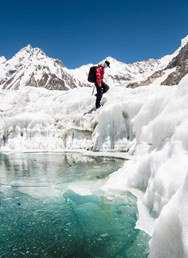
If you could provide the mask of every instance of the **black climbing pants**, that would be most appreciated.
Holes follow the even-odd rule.
[[[100,102],[104,93],[105,93],[109,90],[109,86],[105,83],[103,82],[101,86],[101,88],[99,85],[95,84],[97,92],[96,97],[96,109],[100,107]]]

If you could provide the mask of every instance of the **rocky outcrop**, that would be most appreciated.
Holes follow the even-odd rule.
[[[160,83],[162,85],[169,85],[167,86],[177,85],[180,81],[188,72],[188,43],[182,47],[177,55],[169,61],[168,65],[162,69],[156,71],[146,79],[145,80],[137,81],[130,83],[126,86],[129,88],[134,88],[142,86],[150,85],[152,83],[158,78],[162,77],[166,72],[170,73],[169,74],[165,80]],[[169,69],[173,69],[172,73],[168,71]]]
[[[177,85],[180,81],[188,72],[188,42],[180,51],[178,55],[172,59],[170,63],[167,65],[166,69],[168,69],[177,68],[166,78],[167,79],[160,84],[164,85]]]
[[[7,61],[1,62],[0,70],[5,74],[0,79],[0,85],[2,89],[11,89],[15,90],[21,87],[26,86],[42,87],[51,90],[66,90],[77,87],[82,85],[81,82],[73,77],[69,72],[69,71],[60,60],[56,59],[49,58],[42,50],[38,48],[34,48],[30,45],[26,46],[28,47],[22,49],[11,59]]]
[[[135,88],[137,87],[150,85],[152,83],[158,78],[162,77],[165,73],[164,70],[160,70],[155,72],[145,80],[141,81],[142,82],[137,82],[131,83],[126,86],[129,88]]]

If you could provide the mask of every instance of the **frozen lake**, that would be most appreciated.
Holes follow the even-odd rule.
[[[78,154],[69,153],[65,154],[59,153],[18,153],[16,154],[0,154],[0,257],[10,258],[15,257],[19,258],[24,257],[45,257],[104,258],[116,257],[119,258],[146,258],[148,255],[148,243],[149,237],[144,233],[134,228],[136,222],[137,214],[136,199],[130,193],[126,193],[118,197],[104,195],[100,188],[111,173],[121,167],[124,161],[119,159],[95,157],[89,157]]]

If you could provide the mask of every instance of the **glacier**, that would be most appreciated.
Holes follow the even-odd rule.
[[[95,99],[91,87],[74,88],[67,91],[51,91],[47,89],[21,85],[17,91],[0,90],[0,152],[20,152],[46,151],[50,152],[67,151],[75,151],[97,155],[118,155],[127,159],[122,168],[110,175],[108,180],[101,188],[104,192],[116,194],[129,191],[137,197],[139,216],[136,227],[145,231],[151,236],[149,258],[160,258],[164,257],[177,258],[188,258],[188,221],[187,217],[188,195],[187,185],[188,173],[188,75],[184,76],[180,83],[172,87],[160,85],[173,69],[171,69],[148,86],[144,86],[133,89],[112,83],[109,91],[103,98],[103,105],[99,110],[83,114],[94,107]],[[182,41],[182,46],[187,43],[187,38]],[[110,83],[110,76],[107,81]]]
[[[137,196],[140,215],[136,226],[145,231],[153,237],[150,243],[150,257],[187,257],[188,253],[187,246],[187,216],[186,212],[187,202],[187,191],[186,187],[188,166],[187,152],[188,148],[187,139],[188,110],[187,106],[188,100],[188,74],[178,85],[173,87],[154,85],[150,87],[145,86],[134,90],[121,87],[112,87],[108,95],[106,93],[104,106],[100,109],[84,116],[83,113],[94,105],[94,97],[91,93],[91,88],[74,89],[66,92],[50,91],[46,89],[30,87],[23,87],[17,91],[0,91],[0,116],[1,152],[10,151],[68,151],[68,150],[109,152],[113,153],[120,152],[125,155],[129,154],[129,159],[122,168],[112,174],[106,184],[102,187],[103,191],[116,193],[128,190]]]

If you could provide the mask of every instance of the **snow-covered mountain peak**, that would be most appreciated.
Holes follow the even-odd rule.
[[[0,81],[0,84],[3,89],[17,89],[21,87],[28,86],[42,87],[55,90],[65,90],[76,87],[80,86],[81,83],[74,78],[73,78],[68,69],[65,68],[63,64],[60,60],[51,58],[46,55],[44,51],[39,48],[34,48],[30,45],[26,46],[19,51],[10,59],[1,65],[0,69],[3,71],[3,75]]]
[[[10,60],[9,61],[10,64],[14,64],[18,62],[20,63],[18,64],[22,64],[26,62],[30,62],[34,60],[38,60],[46,58],[48,58],[44,51],[39,48],[33,48],[29,43],[29,45],[23,48],[13,56],[14,57]]]
[[[29,52],[33,50],[33,48],[31,44],[28,44],[28,45],[20,50],[21,51],[28,51]]]

